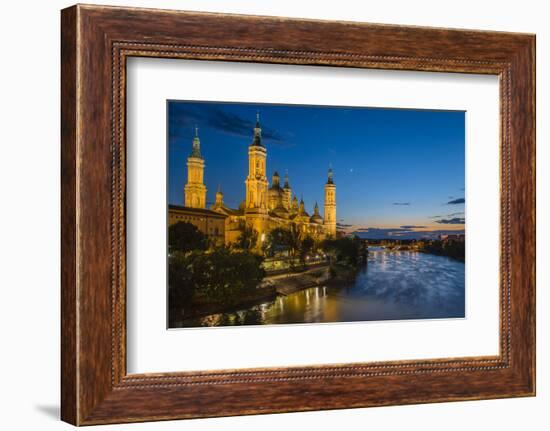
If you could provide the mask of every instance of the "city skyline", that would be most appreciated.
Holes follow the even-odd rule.
[[[268,149],[267,176],[270,181],[275,170],[282,178],[287,171],[293,191],[299,200],[303,195],[307,211],[312,213],[316,201],[322,209],[323,189],[329,165],[334,169],[334,180],[338,188],[338,227],[347,232],[374,239],[407,239],[436,236],[443,233],[464,231],[464,165],[464,111],[444,111],[239,103],[168,101],[168,199],[170,204],[182,206],[187,160],[197,126],[206,163],[205,174],[208,207],[213,203],[216,190],[221,186],[226,204],[236,209],[242,200],[248,160],[247,149],[252,140],[256,113],[260,112],[263,141]]]

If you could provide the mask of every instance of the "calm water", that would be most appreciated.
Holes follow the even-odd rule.
[[[390,252],[380,248],[378,250],[371,248],[367,263],[360,271],[354,281],[347,286],[335,288],[319,287],[303,290],[248,309],[230,313],[212,315],[199,320],[184,322],[184,326],[223,326],[234,325],[332,322],[465,317],[465,291],[464,286],[465,264],[445,257],[415,252]]]

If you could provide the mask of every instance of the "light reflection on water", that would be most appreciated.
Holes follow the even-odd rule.
[[[465,267],[464,263],[445,257],[415,252],[402,251],[396,252],[371,250],[367,263],[358,273],[354,281],[344,287],[316,287],[307,289],[285,296],[279,296],[273,301],[235,312],[211,315],[201,319],[183,322],[183,326],[221,326],[302,323],[339,322],[465,317],[465,292],[464,285]]]

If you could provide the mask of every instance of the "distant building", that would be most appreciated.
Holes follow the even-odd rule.
[[[248,175],[245,179],[245,197],[238,208],[230,208],[225,205],[221,188],[216,192],[215,201],[210,210],[206,210],[206,187],[204,183],[205,162],[201,153],[200,142],[196,128],[191,151],[187,161],[187,182],[184,189],[185,207],[179,207],[176,213],[176,207],[170,207],[169,216],[171,221],[187,218],[186,220],[194,224],[201,230],[206,229],[211,236],[209,229],[217,227],[219,232],[223,232],[226,245],[236,241],[244,225],[252,227],[258,234],[258,247],[269,232],[278,227],[289,228],[291,224],[295,225],[303,235],[309,235],[317,240],[336,236],[336,187],[334,183],[332,168],[328,172],[328,177],[324,187],[324,218],[319,211],[319,207],[316,202],[311,216],[306,210],[303,198],[299,203],[289,184],[288,174],[284,179],[284,184],[281,184],[279,174],[274,171],[270,185],[266,175],[267,150],[262,142],[260,122],[258,115],[252,141],[248,148]],[[200,218],[202,223],[210,223],[208,227],[196,224]],[[223,230],[218,226],[223,218],[225,226]]]
[[[170,226],[179,222],[186,222],[194,225],[211,240],[218,245],[223,245],[225,241],[225,220],[227,216],[208,209],[194,208],[183,206],[169,205],[169,216],[168,225]]]
[[[442,241],[453,241],[464,242],[465,238],[465,234],[461,233],[457,234],[445,234],[439,235],[439,239]]]

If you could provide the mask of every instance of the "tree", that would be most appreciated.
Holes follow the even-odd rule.
[[[423,252],[450,257],[463,262],[465,261],[465,243],[462,241],[449,241],[434,240],[425,243],[419,250]]]
[[[192,259],[182,251],[176,251],[170,254],[168,267],[169,307],[173,309],[179,309],[182,314],[191,307],[195,291],[195,284],[193,280],[193,273],[189,269]]]
[[[358,266],[360,261],[362,245],[360,239],[356,236],[352,238],[345,237],[334,239],[328,239],[324,241],[323,248],[326,252],[334,257],[337,263],[354,266]]]
[[[193,251],[186,254],[179,252],[174,253],[169,259],[169,276],[170,308],[187,308],[194,302],[198,301],[204,303],[230,306],[237,303],[256,289],[265,275],[262,265],[263,260],[260,256],[244,251],[235,252],[223,247],[206,252],[202,251]]]
[[[254,249],[258,241],[258,232],[250,226],[245,223],[241,221],[239,225],[239,229],[241,232],[235,244],[237,248],[244,250],[250,250]]]
[[[308,254],[309,253],[310,253],[313,248],[315,243],[313,238],[309,235],[307,235],[301,240],[300,245],[300,250],[299,248],[300,256],[300,260],[302,263],[302,265],[305,265],[305,261]]]
[[[283,251],[288,251],[291,245],[290,232],[289,230],[282,227],[278,227],[271,230],[266,237],[266,251],[273,254]]]
[[[291,252],[292,256],[295,257],[297,252],[300,248],[301,242],[301,233],[298,226],[296,224],[292,223],[290,226],[289,233],[289,245]]]
[[[206,250],[208,246],[208,239],[206,235],[198,230],[198,228],[192,224],[187,222],[177,222],[169,227],[168,232],[168,238],[169,252],[172,253],[179,251],[185,253],[194,250]]]
[[[278,227],[271,230],[267,236],[266,241],[268,245],[268,251],[272,252],[283,251],[283,250],[288,251],[293,259],[301,248],[302,236],[298,226],[293,223],[288,228]]]

